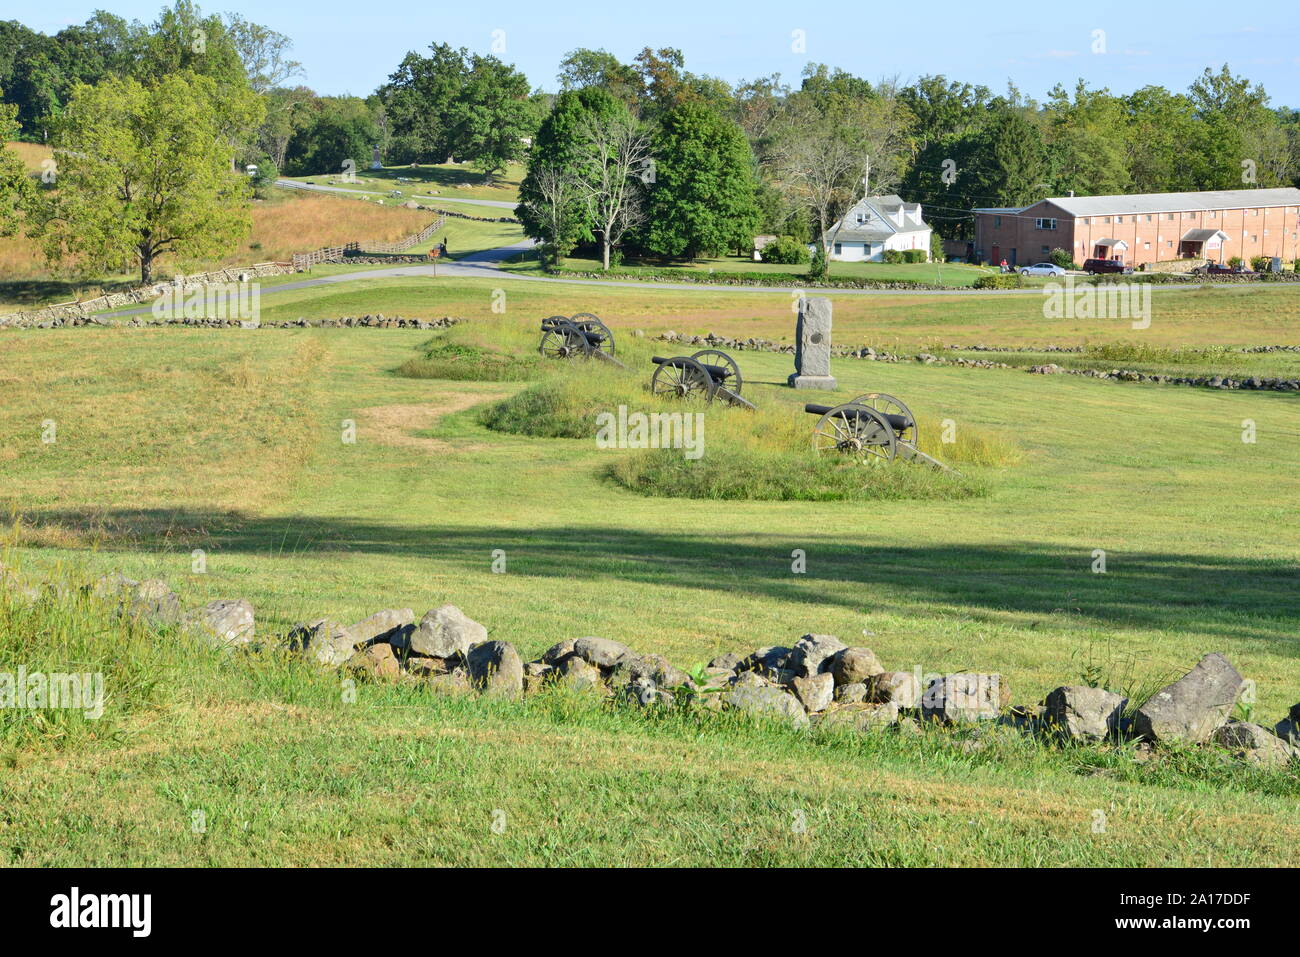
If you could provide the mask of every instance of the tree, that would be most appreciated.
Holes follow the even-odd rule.
[[[96,86],[77,86],[54,132],[59,161],[57,190],[40,218],[48,255],[53,261],[75,255],[84,268],[114,269],[133,256],[138,260],[142,283],[152,282],[156,259],[165,253],[188,258],[210,258],[228,254],[251,229],[247,178],[230,170],[229,148],[215,110],[224,99],[213,79],[185,71],[147,86],[133,79],[106,79]]]
[[[624,110],[607,121],[595,116],[583,117],[578,130],[582,174],[576,180],[594,230],[601,240],[603,269],[610,269],[612,249],[618,246],[627,230],[641,223],[644,217],[640,178],[650,170],[649,131]]]
[[[526,77],[513,67],[505,64],[495,57],[473,55],[463,85],[448,114],[452,145],[459,156],[474,163],[490,182],[495,174],[505,169],[507,163],[523,156],[523,139],[536,131],[535,113],[529,102],[529,89]]]
[[[12,235],[21,223],[24,211],[30,206],[34,193],[34,185],[22,160],[15,152],[2,144],[18,135],[17,106],[0,102],[0,236]]]
[[[549,256],[552,267],[558,267],[573,246],[575,205],[580,199],[578,185],[571,172],[547,163],[530,170],[534,185],[530,199],[525,202],[530,220],[535,223],[543,243],[538,252],[544,264]]]
[[[598,50],[581,48],[571,51],[561,62],[557,80],[562,91],[573,91],[591,88],[599,88],[629,106],[634,105],[642,95],[642,80],[636,69],[622,63],[613,55],[602,49]]]
[[[238,15],[228,15],[227,27],[231,40],[243,66],[250,87],[259,94],[264,94],[275,88],[280,87],[289,79],[302,74],[301,63],[288,58],[288,52],[292,47],[292,42],[288,37],[266,27],[249,21]]]
[[[742,129],[701,103],[688,101],[665,113],[653,143],[654,177],[648,191],[647,226],[643,233],[645,249],[656,255],[672,258],[697,258],[751,245],[760,215],[756,201],[752,154]]]
[[[468,50],[457,50],[445,43],[430,45],[430,56],[409,52],[386,83],[377,91],[387,114],[394,158],[400,162],[445,162],[452,159],[457,145],[451,114],[464,82]]]
[[[517,212],[528,236],[547,241],[547,223],[535,215],[535,211],[544,208],[546,203],[538,179],[538,171],[548,168],[563,172],[574,183],[575,193],[564,219],[567,228],[559,244],[569,250],[576,244],[594,242],[593,220],[588,213],[583,191],[577,188],[577,180],[583,178],[594,184],[594,175],[584,153],[582,129],[589,119],[600,123],[613,122],[630,115],[627,107],[602,87],[585,87],[581,89],[563,92],[556,97],[551,111],[540,124],[529,152],[529,167],[520,189],[520,205]]]
[[[976,142],[971,159],[972,175],[977,193],[987,196],[987,201],[997,205],[1026,206],[1043,198],[1051,189],[1047,150],[1038,127],[1024,117],[1022,110],[1004,104],[996,110],[993,117]]]
[[[285,166],[290,175],[316,175],[328,173],[349,172],[367,168],[378,134],[371,111],[365,102],[355,97],[319,97],[306,106],[300,130],[290,142],[286,153]]]

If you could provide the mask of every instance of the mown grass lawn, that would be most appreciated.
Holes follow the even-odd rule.
[[[84,329],[1,333],[0,506],[19,517],[6,558],[27,573],[163,575],[189,603],[246,595],[266,632],[323,615],[350,622],[386,606],[424,610],[450,600],[530,657],[561,638],[600,633],[689,666],[720,652],[790,642],[811,630],[870,645],[891,669],[1001,671],[1022,703],[1097,666],[1110,684],[1140,692],[1217,649],[1259,685],[1255,717],[1270,724],[1300,698],[1297,439],[1300,411],[1293,396],[1111,384],[1072,377],[844,360],[834,364],[843,397],[874,389],[899,394],[922,416],[1010,434],[1025,453],[1019,464],[986,472],[988,496],[950,501],[717,502],[639,496],[609,480],[612,456],[589,440],[531,438],[486,430],[479,411],[525,383],[415,380],[391,374],[431,337],[421,331]],[[1215,772],[1213,763],[1140,767],[1127,757],[1025,749],[1019,738],[971,750],[958,742],[897,739],[810,742],[784,731],[660,722],[560,701],[504,705],[367,688],[357,706],[341,705],[336,680],[216,661],[179,654],[159,701],[120,723],[120,737],[74,749],[15,750],[1,778],[0,855],[19,863],[857,863],[1296,864],[1295,773]],[[788,298],[656,293],[652,308],[637,290],[592,290],[510,283],[510,313],[598,311],[614,326],[707,331],[698,314],[711,309],[719,333],[753,324],[789,334]],[[298,314],[451,313],[490,321],[489,283],[410,280],[263,307]],[[921,338],[947,326],[924,302],[911,326],[896,305],[836,299],[837,326],[867,336],[881,324]],[[784,390],[788,356],[740,354],[753,401],[807,422],[800,403],[823,397]],[[1051,328],[1008,298],[980,306],[945,304],[957,324],[1006,308],[1013,339]],[[1258,334],[1191,311],[1149,330],[1194,341],[1206,327],[1231,340]],[[206,550],[207,574],[190,574],[193,549]],[[56,420],[58,442],[41,443],[43,420]],[[1240,441],[1245,418],[1257,422],[1258,442]],[[792,573],[792,550],[806,551],[807,573]],[[206,833],[192,833],[193,809],[208,814]],[[1236,301],[1231,290],[1212,290],[1214,308]],[[1091,832],[1097,808],[1111,821],[1106,834]],[[1093,574],[1094,550],[1106,550],[1107,573]],[[344,420],[356,422],[356,444],[341,442]],[[497,809],[509,820],[503,835],[489,829]],[[801,809],[810,824],[801,836],[789,824]],[[496,549],[505,551],[506,573],[491,571]],[[1256,321],[1277,299],[1253,299]]]
[[[338,171],[284,178],[321,185],[333,185],[375,193],[386,196],[391,192],[401,193],[401,199],[419,197],[477,199],[517,203],[519,186],[526,171],[522,163],[510,163],[505,171],[489,180],[482,172],[467,164],[420,164],[412,166],[391,166],[373,170],[363,167],[356,172],[354,180],[344,181]]]

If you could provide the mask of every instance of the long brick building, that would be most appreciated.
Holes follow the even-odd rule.
[[[1046,260],[1052,248],[1066,249],[1079,265],[1088,259],[1115,259],[1132,266],[1183,259],[1226,261],[1239,256],[1247,263],[1255,256],[1279,257],[1288,263],[1300,256],[1300,188],[1280,188],[1101,196],[1047,198],[1024,208],[976,208],[975,254],[979,261],[998,265],[1004,258],[1010,265],[1027,265]]]

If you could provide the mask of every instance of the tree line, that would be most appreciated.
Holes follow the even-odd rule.
[[[54,168],[33,183],[11,151],[0,152],[0,234],[23,228],[41,238],[52,261],[115,269],[135,260],[147,281],[159,254],[199,257],[230,249],[250,228],[249,200],[283,172],[296,176],[364,168],[375,145],[389,164],[470,162],[490,180],[516,161],[527,162],[519,215],[552,263],[582,246],[598,253],[606,269],[626,253],[673,261],[747,250],[756,232],[781,235],[796,252],[817,240],[813,272],[824,272],[837,221],[862,194],[894,192],[925,205],[927,220],[948,238],[969,238],[974,206],[1024,205],[1046,195],[1220,189],[1294,184],[1300,172],[1300,113],[1272,105],[1264,89],[1224,67],[1206,70],[1181,93],[1150,85],[1125,96],[1085,85],[1058,86],[1040,103],[1010,85],[1003,93],[939,76],[871,81],[825,65],[809,64],[793,85],[776,75],[734,83],[688,71],[681,50],[645,48],[627,64],[604,50],[576,49],[561,60],[554,94],[531,88],[524,74],[498,58],[439,43],[406,55],[380,87],[367,97],[321,96],[302,84],[289,38],[236,15],[206,15],[190,0],[177,0],[148,25],[102,13],[48,37],[16,22],[0,22],[0,136],[49,143],[55,150]],[[249,163],[259,167],[255,179],[239,174]]]

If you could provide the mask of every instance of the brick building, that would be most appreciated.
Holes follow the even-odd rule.
[[[1300,256],[1300,188],[1284,188],[1052,198],[1021,208],[976,208],[975,254],[980,262],[1026,265],[1046,260],[1052,249],[1064,248],[1080,266],[1087,258],[1115,259],[1136,267],[1149,263],[1185,259],[1224,261],[1240,256],[1247,264],[1255,256],[1281,257],[1287,263]]]

